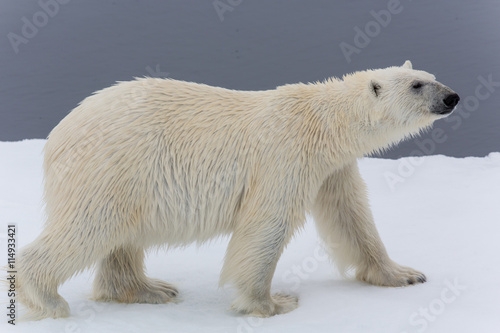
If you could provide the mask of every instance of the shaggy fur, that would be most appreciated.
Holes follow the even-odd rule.
[[[40,237],[23,249],[19,257],[18,289],[20,300],[31,310],[33,318],[64,317],[70,314],[68,304],[57,292],[58,286],[84,269],[98,265],[93,294],[96,300],[121,302],[162,303],[173,301],[178,293],[174,287],[164,282],[147,278],[144,273],[144,250],[157,245],[180,246],[195,242],[204,242],[219,235],[232,234],[220,280],[221,285],[229,282],[236,287],[237,295],[233,308],[241,313],[264,317],[291,311],[298,306],[297,298],[280,294],[271,296],[270,285],[278,259],[290,238],[304,224],[306,211],[312,211],[321,236],[341,267],[355,267],[357,279],[381,286],[399,286],[426,281],[422,273],[399,265],[390,260],[379,237],[367,202],[366,189],[357,169],[357,158],[396,143],[430,125],[441,116],[432,112],[442,108],[443,98],[452,91],[436,81],[432,75],[412,69],[408,61],[404,66],[361,72],[319,83],[286,85],[267,91],[238,91],[166,79],[143,78],[106,88],[87,98],[53,129],[46,144],[44,165],[47,223]],[[416,80],[426,85],[417,92],[411,87]]]

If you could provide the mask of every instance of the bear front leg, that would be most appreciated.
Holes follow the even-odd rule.
[[[426,278],[424,274],[411,268],[398,265],[390,259],[376,229],[368,202],[366,186],[360,175],[356,161],[354,161],[342,169],[337,171],[326,179],[319,191],[312,210],[319,234],[325,243],[330,253],[342,272],[352,267],[356,269],[356,279],[376,285],[397,287],[426,282]]]
[[[224,266],[221,274],[220,285],[230,282],[237,288],[237,296],[232,305],[233,309],[240,313],[251,316],[266,317],[289,312],[298,307],[298,297],[282,294],[271,295],[270,291],[272,278],[279,258],[286,244],[291,236],[291,225],[284,217],[267,219],[262,223],[257,220],[250,221],[243,219],[235,230],[228,246]]]

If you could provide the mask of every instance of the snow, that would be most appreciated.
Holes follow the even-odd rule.
[[[174,283],[181,292],[182,302],[162,305],[97,303],[89,300],[92,283],[92,272],[86,272],[68,281],[58,291],[69,303],[72,312],[69,318],[16,323],[17,332],[283,332],[496,332],[500,326],[500,270],[498,255],[500,248],[500,153],[492,153],[483,158],[454,158],[439,156],[393,160],[366,158],[360,161],[361,170],[369,188],[371,204],[378,229],[391,257],[397,262],[423,271],[428,277],[428,283],[404,288],[383,288],[340,277],[323,253],[311,217],[303,231],[298,234],[286,249],[277,267],[273,282],[273,290],[293,293],[300,297],[299,308],[287,314],[264,319],[238,316],[229,310],[232,292],[230,288],[218,289],[218,279],[228,239],[220,239],[199,247],[194,245],[183,249],[150,252],[147,261],[148,275]],[[0,213],[2,225],[0,231],[2,266],[6,261],[6,232],[8,224],[17,223],[17,243],[19,248],[31,242],[40,232],[43,224],[42,195],[42,150],[45,140],[29,140],[20,142],[0,142]],[[13,331],[6,318],[7,292],[2,290],[0,297],[3,310],[0,332]]]

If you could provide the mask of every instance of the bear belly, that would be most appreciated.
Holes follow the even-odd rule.
[[[221,235],[226,235],[232,232],[234,228],[245,190],[245,179],[238,163],[234,162],[232,166],[223,165],[220,163],[212,168],[201,168],[197,171],[181,169],[181,165],[165,166],[171,170],[157,176],[163,179],[155,185],[151,184],[151,228],[150,232],[154,235],[155,243],[167,243],[171,245],[182,245],[194,242],[204,242]],[[211,173],[202,170],[213,170]]]

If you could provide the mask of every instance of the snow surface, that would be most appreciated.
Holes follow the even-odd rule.
[[[34,322],[17,322],[15,330],[6,323],[7,292],[2,291],[0,297],[2,308],[0,332],[253,332],[500,332],[500,268],[499,263],[500,241],[500,153],[493,153],[486,157],[457,159],[441,156],[394,160],[366,158],[360,161],[361,171],[368,184],[371,203],[378,229],[391,257],[399,263],[423,271],[428,277],[428,283],[404,288],[390,288],[376,287],[350,279],[342,279],[324,256],[311,218],[304,231],[297,235],[281,257],[273,281],[273,289],[300,295],[300,307],[291,313],[264,319],[238,316],[230,311],[231,288],[218,289],[218,279],[228,239],[216,240],[209,244],[168,251],[153,251],[147,258],[148,275],[174,283],[181,292],[181,303],[164,305],[99,303],[87,300],[91,292],[92,272],[86,272],[65,283],[59,290],[71,307],[71,317],[64,319],[50,319]],[[31,242],[40,232],[43,224],[41,162],[44,139],[18,142],[0,142],[0,215],[2,224],[0,233],[2,265],[6,262],[6,232],[8,224],[17,223],[18,248]],[[391,184],[387,178],[400,181]]]

